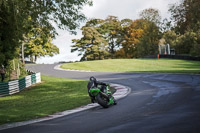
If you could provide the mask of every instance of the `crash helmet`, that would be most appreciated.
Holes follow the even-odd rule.
[[[90,77],[90,81],[92,81],[96,82],[96,78],[92,76]]]

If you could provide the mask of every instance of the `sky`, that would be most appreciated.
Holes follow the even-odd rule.
[[[159,10],[161,15],[162,19],[171,17],[169,11],[168,13],[169,5],[171,4],[179,2],[181,0],[93,0],[93,6],[84,6],[82,11],[88,19],[94,18],[105,19],[109,16],[116,16],[121,20],[127,18],[134,20],[138,19],[139,17],[139,12],[140,12],[145,9],[150,8],[154,8]],[[65,61],[79,61],[81,57],[79,55],[78,57],[78,52],[71,53],[72,39],[80,39],[82,35],[80,29],[77,29],[77,35],[72,35],[67,31],[61,30],[57,28],[58,35],[54,41],[53,39],[53,43],[59,48],[60,52],[59,54],[52,57],[47,57],[49,56],[38,58],[37,63],[42,64],[51,64],[56,62]],[[81,24],[82,25],[86,24],[85,23],[85,22]]]

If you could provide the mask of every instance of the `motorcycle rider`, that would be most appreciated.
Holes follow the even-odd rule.
[[[98,85],[102,85],[102,87],[100,88],[102,92],[105,88],[106,89],[107,84],[96,80],[96,78],[92,76],[91,78],[90,76],[90,81],[89,81],[87,86],[88,90],[89,95],[91,99],[91,102],[94,103],[95,102],[95,98],[96,97],[92,96],[91,95],[89,92],[90,89],[93,88],[97,88]]]

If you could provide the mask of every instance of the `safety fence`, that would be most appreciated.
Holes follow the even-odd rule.
[[[34,84],[41,82],[41,74],[39,73],[34,73],[32,74],[27,76],[21,79],[8,82],[3,82],[1,83],[0,81],[0,97],[10,95],[17,93],[26,88],[29,87]]]
[[[176,59],[189,60],[200,61],[200,57],[187,56],[181,55],[160,55],[160,58],[165,58]]]
[[[189,60],[200,61],[200,57],[196,57],[183,55],[164,55],[160,54],[159,57],[160,58],[174,59],[185,60]],[[148,55],[150,56],[141,57],[144,58],[155,59],[159,56],[155,55]]]

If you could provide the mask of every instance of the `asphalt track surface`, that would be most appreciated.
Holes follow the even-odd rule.
[[[132,89],[130,94],[126,97],[118,101],[118,105],[105,109],[98,107],[67,116],[24,126],[2,130],[1,129],[0,133],[200,133],[200,75],[172,74],[131,73],[108,73],[86,72],[77,72],[56,70],[54,69],[55,65],[31,65],[27,67],[33,71],[40,72],[44,75],[77,79],[88,80],[90,76],[95,76],[99,80],[124,85],[129,87]]]

